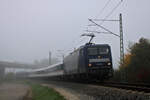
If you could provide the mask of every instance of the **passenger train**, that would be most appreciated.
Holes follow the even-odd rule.
[[[38,77],[55,77],[65,79],[76,79],[85,80],[83,79],[90,80],[102,80],[111,78],[113,75],[113,66],[112,62],[111,49],[109,45],[107,44],[97,44],[89,43],[87,44],[82,46],[75,50],[67,56],[64,59],[62,63],[60,63],[43,68],[38,69],[34,70],[29,73],[29,77],[33,77],[31,78]]]

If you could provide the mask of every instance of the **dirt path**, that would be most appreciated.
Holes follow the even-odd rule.
[[[51,84],[47,85],[49,84],[42,84],[43,86],[47,86],[54,89],[54,90],[58,92],[63,96],[64,96],[66,100],[80,100],[76,94],[69,91],[63,88],[58,87],[54,85],[49,85]]]
[[[42,84],[43,86],[47,86],[54,89],[54,90],[58,92],[63,96],[64,96],[66,100],[96,100],[91,97],[83,93],[76,91],[76,89],[68,88],[64,86],[59,85],[58,87],[58,84],[52,84],[54,83],[50,84]],[[78,88],[77,86],[76,88]]]
[[[27,93],[27,92],[29,89],[29,87],[25,85],[21,84],[13,83],[2,83],[4,84],[0,84],[0,100],[23,100],[23,98]]]

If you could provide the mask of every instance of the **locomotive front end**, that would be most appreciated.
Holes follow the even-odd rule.
[[[112,63],[111,50],[109,45],[91,45],[87,47],[87,70],[89,71],[87,71],[89,75],[93,78],[94,76],[94,78],[97,77],[103,79],[109,78],[112,77],[113,74]]]

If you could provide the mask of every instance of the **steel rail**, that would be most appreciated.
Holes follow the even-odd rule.
[[[111,87],[123,89],[137,91],[139,92],[150,93],[150,85],[148,84],[144,84],[130,83],[123,83],[109,82],[105,82],[97,84],[98,85],[106,86],[107,87]]]

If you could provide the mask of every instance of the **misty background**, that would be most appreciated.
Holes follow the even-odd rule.
[[[88,20],[88,18],[104,18],[116,5],[121,0],[111,0],[109,4],[104,11],[101,12],[101,10],[104,6],[108,0],[0,0],[0,61],[10,61],[14,62],[14,61],[26,63],[32,63],[38,60],[48,58],[49,51],[51,51],[53,57],[61,59],[62,52],[66,55],[73,50],[78,47],[88,42],[89,38],[85,37],[80,37],[80,35],[84,33],[87,28],[87,25],[92,24]],[[140,37],[150,38],[150,19],[149,21],[150,15],[150,5],[149,7],[150,1],[148,0],[124,0],[118,8],[113,13],[108,19],[119,19],[119,13],[122,13],[123,17],[123,22],[124,42],[125,52],[127,52],[126,48],[127,49],[129,42],[134,42],[138,41]],[[114,67],[117,67],[120,55],[120,50],[119,46],[120,42],[118,37],[111,35],[100,34],[96,34],[95,33],[96,37],[93,42],[103,44],[111,44]],[[114,33],[119,34],[119,22],[106,22],[102,24],[104,26],[114,32]],[[104,31],[99,28],[94,28],[88,27],[88,29],[102,31]]]

